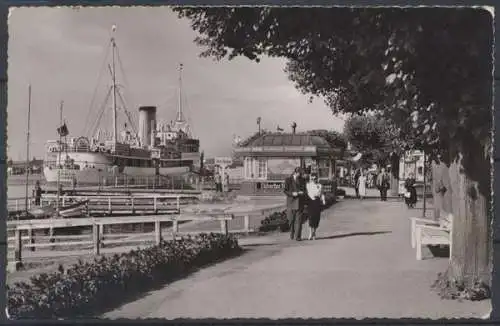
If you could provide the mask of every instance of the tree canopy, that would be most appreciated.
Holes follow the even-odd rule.
[[[332,148],[339,149],[342,151],[345,151],[347,147],[347,141],[344,135],[341,133],[334,130],[318,129],[314,129],[316,130],[310,130],[306,132],[311,135],[323,137],[328,143]]]
[[[352,115],[346,120],[343,133],[348,142],[352,145],[353,149],[364,154],[362,159],[364,163],[374,164],[387,164],[391,153],[400,150],[399,145],[395,139],[397,139],[396,131],[388,121],[375,115]]]
[[[189,18],[193,29],[201,34],[195,41],[206,49],[201,54],[218,59],[242,56],[257,61],[264,56],[288,58],[286,72],[299,90],[306,94],[323,99],[335,113],[364,113],[375,110],[392,122],[402,136],[414,146],[427,151],[432,159],[449,163],[462,157],[462,163],[469,176],[482,184],[482,193],[489,195],[489,155],[491,147],[492,87],[492,51],[493,31],[491,14],[485,8],[279,8],[275,7],[231,8],[174,8],[179,16]]]

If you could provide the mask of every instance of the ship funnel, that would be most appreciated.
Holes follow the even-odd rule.
[[[152,145],[151,142],[152,137],[156,123],[156,106],[140,106],[139,109],[139,135],[141,146],[148,146]]]

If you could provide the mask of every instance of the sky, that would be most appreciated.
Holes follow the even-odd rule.
[[[199,58],[201,48],[193,42],[197,35],[191,28],[188,20],[180,19],[167,7],[154,7],[48,8],[14,8],[9,16],[8,73],[8,156],[14,160],[24,160],[26,156],[26,138],[28,110],[28,85],[31,84],[32,93],[31,100],[30,155],[43,159],[45,141],[59,138],[56,131],[59,123],[60,104],[63,100],[63,117],[66,122],[71,136],[82,136],[95,119],[103,106],[110,83],[110,72],[104,68],[113,24],[117,27],[115,34],[121,65],[117,63],[117,77],[129,111],[136,120],[139,105],[153,105],[158,107],[157,119],[168,121],[174,119],[178,105],[177,95],[179,62],[183,64],[183,107],[192,129],[207,157],[230,155],[233,136],[247,137],[257,130],[256,118],[261,116],[263,129],[276,130],[277,125],[289,132],[292,121],[297,121],[297,131],[313,129],[331,129],[341,131],[343,120],[332,115],[330,109],[319,99],[309,103],[308,96],[300,93],[284,73],[285,60],[265,57],[259,64],[244,58],[218,62],[210,58]],[[108,102],[99,128],[111,130],[111,102]],[[119,126],[123,125],[124,120],[120,120]]]

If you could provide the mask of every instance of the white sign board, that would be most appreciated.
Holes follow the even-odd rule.
[[[215,164],[217,165],[224,166],[231,165],[233,162],[231,157],[216,157],[215,160]]]

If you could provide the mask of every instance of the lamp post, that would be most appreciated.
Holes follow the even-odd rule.
[[[426,176],[427,172],[426,165],[426,155],[424,150],[423,152],[423,204],[422,217],[425,218],[426,214],[426,182],[427,180]]]

